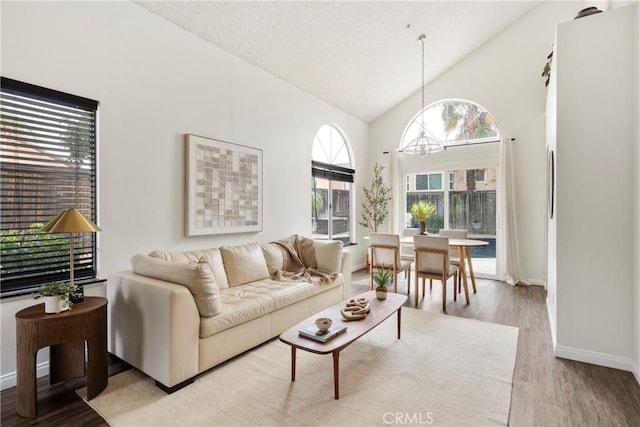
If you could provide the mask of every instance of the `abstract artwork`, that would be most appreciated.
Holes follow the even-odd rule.
[[[190,134],[186,134],[185,142],[186,148],[186,236],[262,231],[262,150]]]

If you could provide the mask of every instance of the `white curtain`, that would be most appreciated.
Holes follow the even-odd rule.
[[[391,150],[390,153],[389,170],[390,184],[392,191],[392,198],[390,206],[390,216],[389,220],[390,224],[390,233],[398,233],[398,215],[400,207],[400,188],[398,176],[398,155],[397,150]]]
[[[501,219],[502,231],[499,235],[499,255],[502,261],[497,264],[503,266],[505,281],[513,286],[519,283],[526,284],[522,279],[520,269],[518,250],[518,244],[516,228],[515,195],[514,175],[511,150],[513,142],[510,138],[502,138],[500,145],[500,168],[501,174],[498,184],[500,188],[500,205],[499,210]]]

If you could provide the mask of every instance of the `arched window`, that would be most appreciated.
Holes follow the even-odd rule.
[[[351,167],[350,159],[346,141],[343,135],[335,126],[329,125],[323,125],[318,131],[315,137],[312,152],[312,160],[333,165],[345,167]]]
[[[332,125],[323,125],[316,134],[312,148],[312,192],[311,196],[312,230],[314,237],[319,239],[342,240],[345,244],[349,244],[351,240],[351,205],[353,176],[355,172],[352,168],[347,142],[342,132],[336,127]]]
[[[445,147],[493,141],[499,140],[500,134],[493,116],[482,106],[470,101],[458,99],[449,99],[436,102],[424,108],[424,112],[420,111],[412,119],[406,128],[401,140],[400,151],[412,140],[419,136],[423,128],[427,135],[441,141]]]
[[[418,223],[410,213],[412,205],[422,200],[432,203],[437,210],[427,220],[427,231],[431,234],[438,234],[441,229],[451,229],[466,230],[469,238],[478,238],[490,244],[470,251],[474,262],[474,270],[489,277],[495,276],[497,271],[496,250],[497,235],[500,231],[497,226],[498,172],[499,165],[497,158],[486,157],[478,158],[467,150],[452,149],[448,156],[436,157],[416,157],[407,155],[399,159],[403,191],[399,227],[418,228]],[[406,127],[400,145],[400,150],[424,130],[427,136],[440,140],[445,147],[470,145],[500,140],[500,132],[492,115],[483,107],[471,101],[455,99],[448,99],[431,104],[414,116]]]

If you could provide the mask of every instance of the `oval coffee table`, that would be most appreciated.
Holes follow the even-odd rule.
[[[279,340],[291,346],[291,381],[295,381],[296,361],[296,349],[318,354],[333,354],[334,386],[334,398],[339,400],[339,355],[342,350],[373,329],[396,312],[397,314],[397,338],[401,338],[401,308],[407,299],[406,295],[388,292],[387,300],[376,300],[375,291],[369,291],[352,298],[368,298],[370,305],[370,312],[364,319],[351,321],[347,321],[342,318],[340,311],[346,304],[346,300],[316,314],[292,327],[281,334]],[[346,325],[348,330],[325,343],[299,336],[299,331],[314,325],[314,320],[319,317],[327,317],[332,319],[334,326]]]

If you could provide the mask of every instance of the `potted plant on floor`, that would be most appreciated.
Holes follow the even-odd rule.
[[[387,287],[391,280],[391,269],[381,267],[376,269],[372,274],[373,281],[376,285],[375,292],[376,290],[376,298],[379,300],[383,300],[387,298]]]
[[[45,300],[45,313],[59,313],[68,309],[70,309],[73,304],[70,298],[79,296],[78,287],[74,284],[70,284],[59,282],[51,282],[46,284],[35,293],[34,300],[43,297]]]
[[[391,188],[387,186],[384,182],[382,174],[384,167],[375,162],[373,173],[373,178],[369,188],[364,188],[364,201],[362,207],[361,217],[359,224],[370,229],[374,233],[378,232],[378,228],[385,220],[389,214],[389,202],[391,199]]]
[[[422,200],[412,205],[411,209],[411,213],[414,219],[419,222],[420,226],[420,230],[419,234],[422,235],[426,234],[425,232],[427,219],[435,212],[436,208],[432,203]]]

